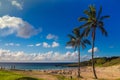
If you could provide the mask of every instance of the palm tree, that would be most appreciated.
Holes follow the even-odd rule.
[[[81,21],[85,22],[85,24],[79,27],[79,29],[84,28],[84,31],[83,31],[86,37],[87,36],[90,34],[91,31],[92,35],[92,65],[94,76],[97,80],[97,77],[94,64],[95,63],[94,58],[94,50],[95,42],[96,30],[97,28],[100,29],[103,35],[107,36],[107,32],[104,27],[104,22],[102,21],[106,18],[110,18],[109,17],[108,15],[104,16],[101,16],[102,11],[102,7],[100,7],[98,14],[97,16],[96,13],[96,8],[94,6],[90,5],[88,10],[85,10],[84,13],[86,16],[87,17],[81,17],[78,19],[81,23]]]
[[[70,41],[67,42],[67,46],[72,46],[75,50],[75,52],[77,48],[78,51],[78,78],[82,77],[80,75],[80,47],[82,47],[84,49],[86,46],[86,44],[90,44],[90,41],[86,39],[85,39],[83,34],[80,34],[80,30],[77,28],[72,31],[73,33],[73,35],[69,34],[68,35],[69,39],[70,37]]]

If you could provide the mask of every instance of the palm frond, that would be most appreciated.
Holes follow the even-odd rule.
[[[98,24],[98,26],[103,27],[104,25],[105,24],[101,21],[99,21]]]
[[[87,39],[86,39],[82,41],[84,42],[83,43],[91,45],[91,42]]]
[[[103,16],[99,19],[102,20],[103,20],[107,18],[110,18],[110,16],[106,15],[107,16]]]
[[[92,24],[92,22],[88,22],[84,24],[79,27],[80,29],[83,28],[84,28]]]
[[[79,28],[75,28],[74,30],[73,28],[73,32],[72,30],[73,34],[75,34],[76,37],[79,37],[80,36],[80,32]]]
[[[82,41],[81,46],[82,44],[82,49],[86,48],[86,46]]]
[[[86,27],[83,31],[81,35],[85,37],[87,37],[89,34],[91,29],[90,25],[89,27]]]
[[[90,12],[88,11],[90,10],[85,10],[84,13],[85,14],[88,16],[91,16]]]
[[[68,41],[66,44],[66,46],[70,46],[74,47],[75,46],[75,42],[73,41]]]
[[[88,18],[84,17],[80,17],[79,19],[78,17],[78,21],[88,21]]]
[[[98,13],[97,17],[97,21],[99,19],[102,12],[102,6],[101,6]]]
[[[76,39],[75,38],[73,35],[69,34],[68,33],[68,37],[72,40],[72,39]]]
[[[103,35],[108,36],[108,34],[106,30],[105,30],[103,26],[99,26],[100,30],[101,30]]]
[[[90,11],[92,12],[96,11],[95,7],[92,5],[90,5],[89,8]]]
[[[91,16],[94,18],[96,17],[96,8],[92,5],[90,5],[89,8]]]
[[[88,27],[87,27],[85,32],[85,36],[88,36],[90,32],[91,28],[90,26]]]

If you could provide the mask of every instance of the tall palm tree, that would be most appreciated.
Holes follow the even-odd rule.
[[[96,8],[94,6],[90,5],[88,10],[85,10],[84,13],[86,16],[84,17],[80,17],[78,20],[81,22],[82,21],[86,23],[78,28],[81,28],[79,29],[84,28],[84,31],[83,31],[86,37],[87,36],[90,34],[91,31],[92,35],[92,65],[94,76],[97,80],[96,70],[95,72],[95,67],[94,62],[95,64],[94,57],[94,50],[95,42],[96,30],[97,28],[100,29],[103,35],[107,36],[107,32],[104,27],[104,22],[102,21],[106,18],[110,18],[109,17],[108,15],[104,16],[101,16],[102,11],[102,7],[101,6],[98,12],[98,14],[96,14]]]
[[[72,34],[68,34],[68,36],[70,39],[71,40],[67,42],[67,46],[72,46],[75,50],[75,52],[77,48],[78,51],[78,78],[82,77],[80,75],[80,47],[82,47],[84,49],[86,46],[86,44],[90,44],[90,41],[86,39],[85,39],[83,34],[80,34],[80,30],[77,28],[72,31],[73,32],[73,36]]]

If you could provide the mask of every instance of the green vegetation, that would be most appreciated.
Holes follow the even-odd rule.
[[[15,74],[14,72],[10,71],[0,70],[0,80],[42,80],[44,79],[40,79],[29,77],[24,76],[19,74]]]
[[[56,75],[57,79],[60,80],[77,80],[77,78],[66,77],[61,75]]]
[[[104,67],[116,65],[120,64],[120,57],[101,57],[99,58],[95,58],[95,66]],[[80,63],[82,67],[83,66],[91,66],[91,60],[87,61],[84,61]],[[75,67],[79,64],[76,63],[74,64],[70,64],[66,66],[72,67]]]

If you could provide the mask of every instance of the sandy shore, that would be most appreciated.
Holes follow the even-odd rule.
[[[39,70],[25,71],[14,71],[17,73],[23,74],[29,76],[35,77],[38,78],[42,78],[46,80],[59,80],[54,76],[57,75],[62,75],[67,77],[71,77],[72,75],[72,78],[76,78],[77,76],[77,68],[72,68],[70,69],[56,70]],[[113,80],[120,79],[120,65],[115,65],[117,66],[103,67],[96,67],[96,70],[98,78],[102,80],[102,79],[107,80]],[[82,67],[81,70],[81,76],[84,77],[80,80],[94,80],[93,73],[92,72],[92,68],[90,67]]]
[[[109,80],[107,79],[111,80],[120,79],[120,65],[115,65],[117,66],[103,67],[96,67],[96,72],[99,79],[106,79]],[[58,74],[63,75],[68,77],[72,76],[73,77],[77,77],[77,68],[72,68],[74,69],[70,69],[56,70],[46,70],[44,71],[45,70],[41,71],[47,73],[52,74]],[[93,80],[94,76],[93,75],[92,68],[90,67],[81,67],[81,75],[83,78],[83,80]]]

